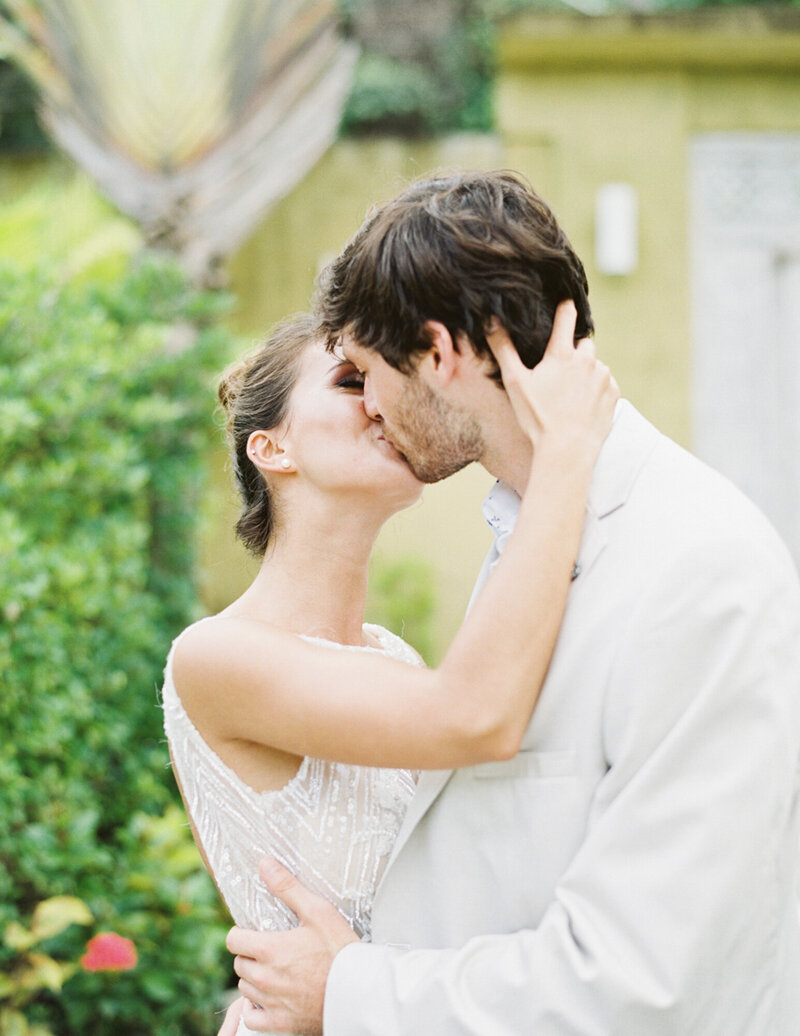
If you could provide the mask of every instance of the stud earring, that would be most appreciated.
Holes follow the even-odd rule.
[[[281,466],[283,469],[287,469],[291,467],[291,463],[290,459],[286,458],[283,458],[281,462]]]

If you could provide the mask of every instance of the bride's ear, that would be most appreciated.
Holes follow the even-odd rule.
[[[295,471],[294,463],[275,436],[266,431],[260,430],[251,433],[248,439],[247,448],[248,455],[253,463],[260,471],[265,472],[286,474]]]
[[[423,324],[423,330],[430,344],[428,352],[423,355],[417,370],[429,381],[435,382],[439,388],[446,388],[458,371],[461,359],[461,354],[445,325],[437,321],[429,320]]]

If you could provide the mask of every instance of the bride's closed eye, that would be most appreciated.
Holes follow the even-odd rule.
[[[360,372],[351,364],[344,364],[336,376],[335,381],[335,387],[349,391],[363,392],[364,384],[364,375]]]

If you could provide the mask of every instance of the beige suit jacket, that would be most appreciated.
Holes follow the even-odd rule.
[[[800,1033],[800,931],[795,896],[798,837],[798,761],[800,757],[800,588],[789,554],[761,514],[732,486],[655,430],[628,404],[623,403],[594,475],[580,563],[552,666],[521,751],[513,760],[423,776],[373,907],[373,944],[348,947],[333,962],[325,1003],[325,1036],[794,1036]]]

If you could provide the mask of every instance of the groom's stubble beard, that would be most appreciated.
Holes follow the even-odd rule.
[[[415,476],[422,482],[430,484],[441,480],[457,472],[470,463],[481,460],[485,449],[482,431],[476,419],[468,413],[444,401],[421,378],[411,375],[398,401],[396,422],[393,426],[385,425],[387,437],[403,455]]]

